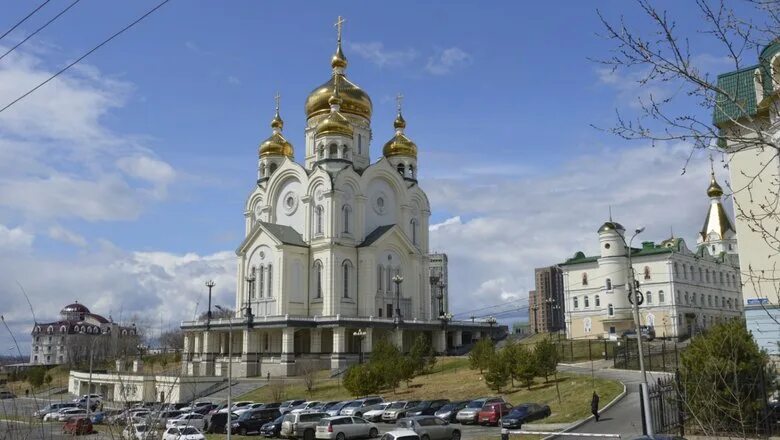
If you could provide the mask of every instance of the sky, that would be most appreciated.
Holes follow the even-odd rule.
[[[286,138],[296,147],[296,159],[303,160],[304,98],[330,75],[329,59],[335,48],[335,16],[345,16],[344,50],[349,62],[347,76],[369,93],[373,101],[371,157],[374,162],[392,133],[396,94],[402,93],[407,133],[419,146],[419,181],[431,201],[431,249],[449,254],[451,311],[463,318],[479,307],[506,304],[489,312],[521,309],[533,282],[533,268],[561,262],[579,250],[595,252],[598,228],[611,213],[628,228],[647,226],[641,238],[660,242],[673,232],[693,244],[706,212],[710,161],[696,153],[682,174],[691,151],[688,145],[627,142],[602,130],[616,125],[616,111],[629,115],[638,112],[637,98],[679,94],[672,84],[638,85],[636,71],[611,71],[594,60],[607,58],[614,44],[605,39],[596,9],[612,21],[622,16],[642,31],[651,30],[634,2],[326,2],[196,1],[172,0],[152,15],[0,115],[0,311],[9,327],[0,329],[0,356],[21,351],[28,354],[32,321],[55,319],[62,306],[76,300],[117,321],[137,320],[153,336],[205,310],[207,278],[216,280],[215,303],[234,305],[236,249],[242,238],[244,201],[255,183],[257,145],[269,135],[275,93],[279,91]],[[84,0],[0,61],[0,109],[156,5],[158,1],[108,2]],[[694,63],[713,74],[730,70],[723,49],[696,32],[690,32]],[[54,0],[0,41],[0,52],[5,52],[71,3]],[[693,2],[661,2],[685,29],[694,30],[701,20]],[[4,4],[0,31],[5,32],[39,3],[17,0]],[[527,312],[499,314],[508,324]],[[723,182],[728,176],[720,165],[715,169]]]

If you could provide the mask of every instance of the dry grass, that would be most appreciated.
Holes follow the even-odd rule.
[[[386,399],[395,400],[445,398],[453,400],[465,400],[485,396],[500,394],[508,401],[514,404],[533,402],[550,405],[553,415],[546,422],[554,423],[569,422],[583,418],[590,414],[590,400],[594,387],[605,404],[622,392],[622,386],[619,382],[585,376],[562,373],[558,375],[558,387],[562,396],[559,404],[553,377],[548,384],[542,379],[537,379],[529,390],[522,386],[510,387],[500,393],[493,392],[486,386],[480,373],[469,369],[467,358],[439,358],[433,373],[415,378],[408,387],[404,384],[394,391],[390,390],[383,393]],[[327,379],[324,372],[319,376],[312,394],[308,396],[301,382],[290,382],[285,393],[288,398],[306,398],[316,400],[340,400],[352,398],[336,379]],[[270,390],[264,387],[239,397],[240,400],[270,401]]]

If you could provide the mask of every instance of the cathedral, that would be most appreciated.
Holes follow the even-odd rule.
[[[271,125],[271,135],[258,146],[257,179],[244,205],[245,237],[237,249],[236,317],[228,319],[209,319],[181,323],[185,336],[183,373],[193,376],[225,376],[230,357],[235,377],[299,375],[304,368],[341,370],[370,353],[375,342],[386,337],[403,350],[408,350],[415,338],[424,335],[439,354],[481,338],[493,336],[495,321],[454,322],[447,310],[446,288],[439,271],[430,271],[428,222],[431,210],[427,196],[418,183],[418,147],[407,134],[399,98],[393,137],[384,143],[380,156],[372,162],[372,101],[368,94],[346,76],[348,62],[341,45],[341,19],[338,20],[337,48],[331,59],[331,77],[311,92],[305,101],[304,163],[295,162],[293,145],[283,134],[284,123],[279,110],[279,96]]]

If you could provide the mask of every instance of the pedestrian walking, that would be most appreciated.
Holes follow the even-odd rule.
[[[591,411],[594,417],[596,422],[598,422],[600,417],[598,412],[599,408],[599,398],[598,394],[594,391],[592,396],[591,405]]]

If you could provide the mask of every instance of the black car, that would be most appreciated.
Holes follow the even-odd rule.
[[[276,419],[263,425],[259,431],[260,435],[268,438],[279,437],[280,432],[282,423],[285,416],[281,416]]]
[[[411,408],[406,411],[406,417],[409,417],[425,415],[435,415],[436,412],[446,405],[450,403],[449,399],[442,399],[438,400],[428,400],[420,402],[416,407]]]
[[[280,402],[269,402],[271,403],[266,403],[260,406],[260,408],[265,409],[278,409],[283,404]]]
[[[226,433],[227,421],[227,412],[216,412],[214,413],[209,413],[205,418],[205,422],[204,431],[207,433],[218,433],[222,434]],[[230,419],[237,420],[239,417],[234,413]]]
[[[212,404],[206,404],[193,409],[192,412],[200,414],[205,416],[207,414],[212,410],[218,407],[218,405]]]
[[[512,408],[510,412],[505,415],[501,420],[501,424],[502,428],[521,428],[522,424],[549,417],[551,413],[550,407],[546,405],[541,405],[533,403],[527,403],[518,405]]]
[[[446,404],[436,411],[435,411],[434,415],[447,421],[451,423],[457,423],[456,417],[457,413],[467,405],[471,401],[456,401]]]
[[[254,409],[244,413],[236,420],[231,423],[231,433],[237,433],[241,435],[245,435],[251,432],[259,432],[263,425],[273,421],[281,416],[279,409]]]

